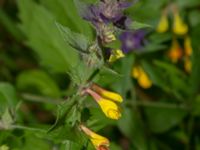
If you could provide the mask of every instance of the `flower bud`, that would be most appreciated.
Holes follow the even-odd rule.
[[[108,61],[109,62],[111,63],[121,58],[125,57],[124,53],[121,51],[123,50],[117,49],[114,50],[113,51],[112,49],[111,54]]]

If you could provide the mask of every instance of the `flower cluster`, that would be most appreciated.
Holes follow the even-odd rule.
[[[107,47],[108,44],[113,42],[117,40],[116,35],[116,30],[120,29],[120,31],[125,30],[129,30],[130,27],[132,23],[132,20],[122,12],[128,7],[132,6],[135,1],[133,0],[100,0],[98,3],[94,4],[90,4],[86,5],[84,10],[82,14],[83,19],[84,19],[92,23],[92,24],[96,30],[97,34],[97,38],[99,43],[109,54],[108,58],[108,62],[113,62],[120,58],[124,57],[124,53],[128,52],[130,48],[133,48],[129,46],[128,45],[128,50],[126,50],[126,46],[124,46],[124,36],[130,33],[125,32],[120,36],[120,40],[122,40],[122,49],[121,51],[120,47],[116,48],[111,47]],[[138,44],[139,40],[136,44],[135,42],[136,47],[138,47]]]
[[[83,90],[84,94],[88,94],[93,97],[102,110],[106,117],[116,120],[120,118],[121,116],[120,108],[117,103],[121,103],[123,101],[122,97],[118,94],[110,91],[108,91],[93,83],[90,86]],[[80,125],[81,130],[87,135],[88,135],[91,141],[97,150],[108,150],[109,144],[109,140],[106,138],[95,133],[86,127],[82,125]]]
[[[191,71],[191,67],[192,67],[191,61],[192,49],[191,42],[190,38],[188,34],[189,28],[187,24],[183,21],[178,10],[177,6],[173,4],[174,5],[169,5],[172,7],[169,7],[169,6],[164,9],[161,17],[157,27],[157,32],[162,33],[167,32],[169,29],[168,12],[169,8],[172,8],[173,18],[173,22],[172,29],[174,36],[172,42],[171,48],[169,50],[168,55],[171,60],[173,63],[177,63],[181,58],[184,58],[184,66],[186,71],[189,72]],[[179,43],[178,38],[182,39],[184,40],[184,44],[182,47]]]

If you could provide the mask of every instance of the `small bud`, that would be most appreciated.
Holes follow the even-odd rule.
[[[111,63],[121,58],[125,57],[124,53],[121,51],[123,50],[117,49],[114,50],[113,51],[112,49],[111,54],[108,61],[109,62]]]
[[[102,136],[97,134],[86,127],[82,125],[80,125],[81,130],[88,136],[89,136],[90,140],[96,149],[97,150],[109,150],[109,140],[106,138]]]

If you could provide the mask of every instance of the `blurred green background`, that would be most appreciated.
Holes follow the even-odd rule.
[[[80,117],[86,122],[89,127],[109,138],[111,142],[111,150],[194,150],[200,150],[200,46],[200,0],[141,0],[125,12],[134,20],[151,25],[149,29],[144,29],[147,33],[145,38],[146,42],[141,53],[130,52],[126,57],[118,61],[110,67],[119,74],[105,69],[100,72],[97,82],[105,88],[118,92],[124,97],[124,101],[122,105],[122,118],[118,121],[112,121],[106,118],[89,97],[85,102],[82,111],[71,114],[67,121],[73,121]],[[95,38],[95,31],[89,23],[81,19],[72,0],[0,0],[0,150],[30,150],[34,149],[41,150],[90,150],[94,149],[91,145],[86,142],[84,137],[78,135],[76,129],[71,129],[66,125],[60,126],[51,132],[47,132],[59,117],[59,112],[63,113],[69,106],[58,107],[58,104],[74,93],[75,89],[67,72],[80,61],[77,52],[64,41],[62,36],[54,23],[56,22],[68,27],[74,32],[80,33],[84,35],[92,42]],[[174,37],[175,36],[171,29],[173,22],[173,15],[170,11],[168,17],[170,25],[169,30],[165,33],[157,33],[156,28],[160,19],[163,9],[173,3],[175,3],[179,9],[180,14],[185,23],[189,26],[188,36],[190,37],[193,51],[191,56],[192,68],[190,72],[184,71],[184,57],[176,64],[171,62],[167,55]],[[132,76],[132,67],[139,64],[148,76],[152,83],[151,88],[146,89],[142,88]],[[184,37],[177,35],[180,45],[184,43]],[[87,0],[91,2],[95,2],[95,0]]]

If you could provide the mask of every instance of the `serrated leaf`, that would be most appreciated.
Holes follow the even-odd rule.
[[[57,22],[56,21],[56,25],[59,30],[63,36],[64,40],[71,46],[77,50],[81,52],[88,53],[87,50],[89,45],[89,41],[88,40],[84,35],[77,33],[72,32],[68,27],[65,27]]]
[[[40,4],[36,3],[32,0],[21,0],[17,2],[19,10],[19,17],[21,21],[20,28],[26,36],[27,38],[27,43],[35,52],[39,57],[40,63],[44,66],[56,72],[65,72],[71,68],[71,66],[73,66],[77,65],[78,55],[76,51],[71,47],[65,43],[56,27],[55,23],[56,19],[54,15]]]
[[[55,15],[57,21],[64,25],[68,27],[73,31],[87,35],[91,40],[93,37],[93,31],[89,23],[83,20],[80,15],[79,15],[77,11],[80,9],[77,10],[73,0],[69,1],[71,0],[40,0],[41,3],[51,12]],[[70,12],[69,10],[70,7]]]

